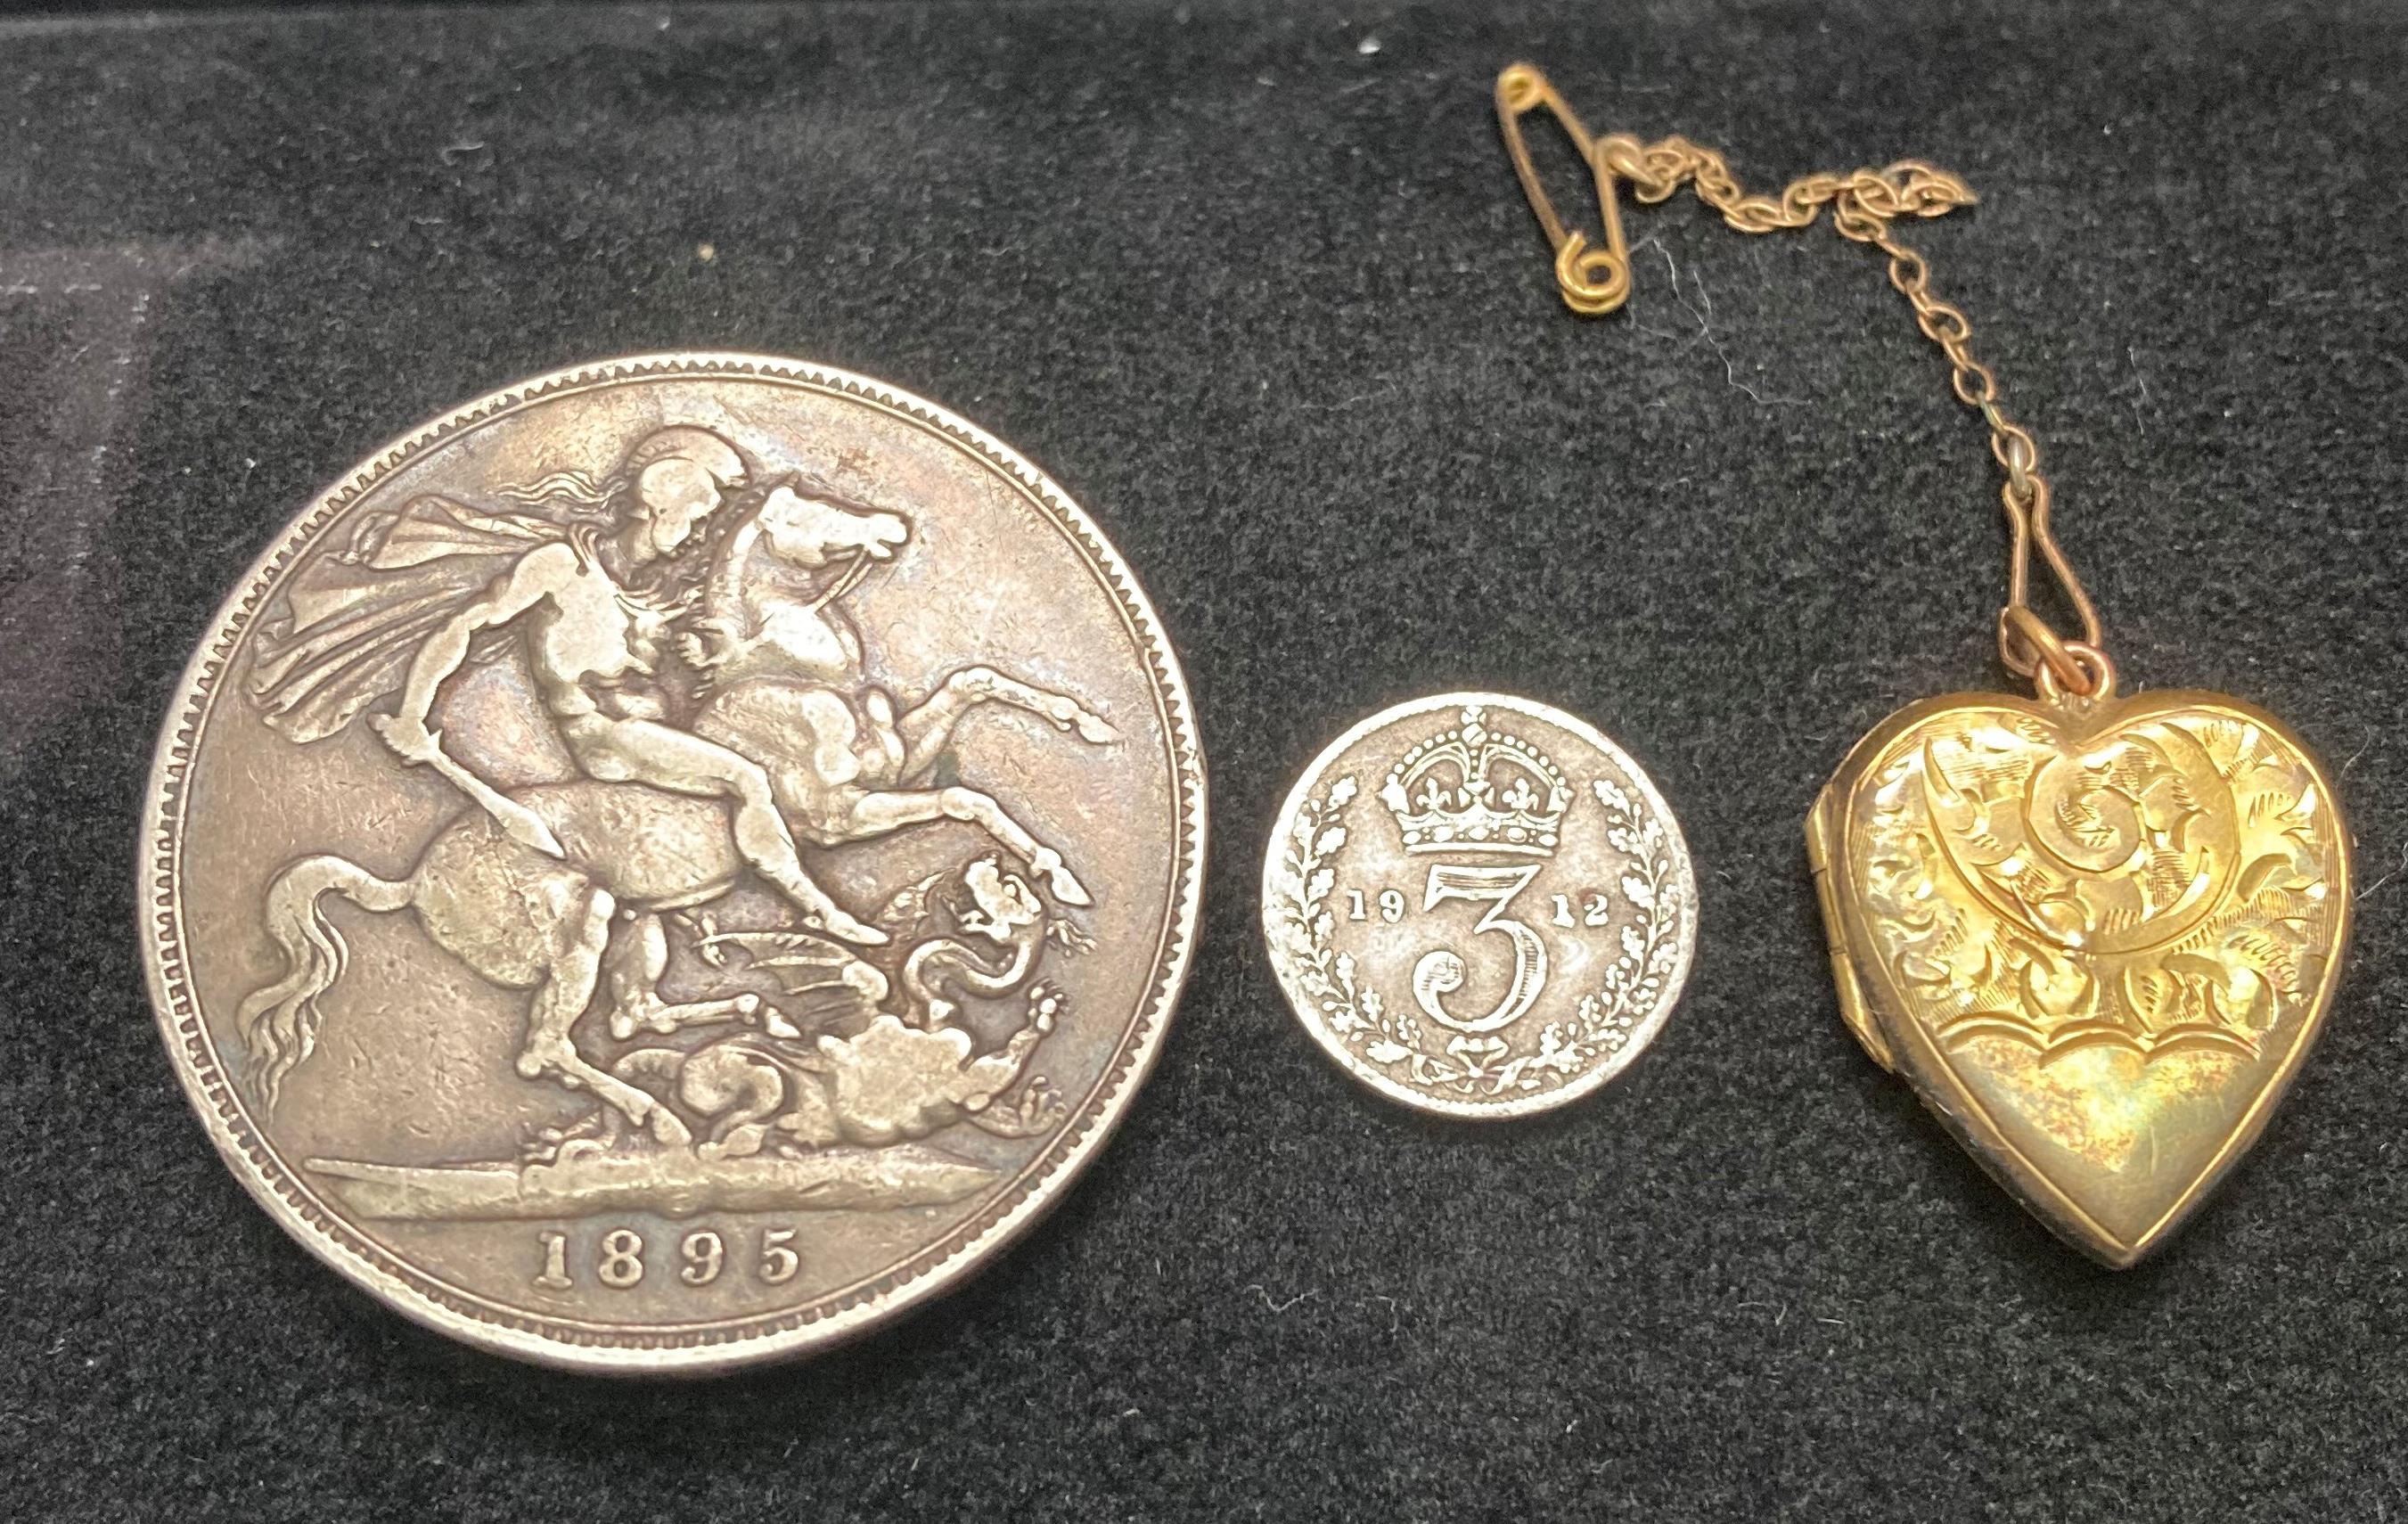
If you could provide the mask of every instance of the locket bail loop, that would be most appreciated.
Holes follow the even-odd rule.
[[[2038,682],[2042,672],[2051,673],[2063,690],[2090,697],[2094,673],[2070,653],[2076,645],[2094,654],[2103,649],[2101,625],[2093,602],[2055,538],[2049,522],[2053,490],[2037,470],[2037,449],[2023,436],[2030,462],[2020,471],[2013,446],[2000,449],[2011,475],[2000,492],[2011,532],[2009,595],[1999,620],[1999,647],[2002,661],[2011,671]],[[2075,640],[2065,640],[2031,609],[2028,602],[2032,556],[2035,550],[2082,625]]]

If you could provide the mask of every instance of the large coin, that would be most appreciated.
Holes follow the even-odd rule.
[[[1306,1029],[1338,1064],[1379,1093],[1415,1108],[1460,1117],[1505,1117],[1562,1106],[1613,1078],[1651,1042],[1678,999],[1696,943],[1696,886],[1684,841],[1670,811],[1640,766],[1588,724],[1541,703],[1498,694],[1455,693],[1412,700],[1369,717],[1338,739],[1308,768],[1289,796],[1269,842],[1262,891],[1265,931],[1276,977]]]
[[[181,1080],[231,1168],[285,1229],[354,1282],[425,1324],[485,1347],[565,1367],[699,1372],[810,1350],[860,1332],[961,1280],[1047,1209],[1104,1141],[1156,1057],[1193,945],[1205,826],[1200,758],[1180,668],[1136,580],[1086,515],[1028,461],[953,414],[872,381],[780,359],[673,353],[565,370],[483,398],[377,452],[302,513],[241,580],[187,669],[155,760],[139,873],[152,999]]]

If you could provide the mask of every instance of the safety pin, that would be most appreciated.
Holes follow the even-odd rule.
[[[1503,139],[1527,199],[1554,250],[1555,274],[1564,302],[1578,314],[1592,316],[1609,313],[1624,304],[1631,285],[1630,265],[1618,213],[1615,178],[1598,155],[1595,141],[1545,77],[1534,65],[1515,62],[1501,72],[1496,85],[1497,108]],[[1596,187],[1604,240],[1603,248],[1592,248],[1584,234],[1568,229],[1548,198],[1522,133],[1520,118],[1542,107],[1552,115],[1591,169]]]

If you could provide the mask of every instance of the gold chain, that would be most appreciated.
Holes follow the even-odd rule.
[[[1950,362],[1952,390],[1989,425],[1991,451],[2007,475],[2000,491],[2012,535],[2008,599],[1998,619],[2000,655],[2011,670],[2034,679],[2045,693],[2101,694],[2114,683],[2095,608],[2055,538],[2050,524],[2051,494],[2035,439],[2005,411],[1995,373],[1971,352],[1971,327],[1963,311],[1931,293],[1926,259],[1896,238],[1892,223],[1903,217],[1932,218],[1976,202],[1961,178],[1919,161],[1902,161],[1878,170],[1812,174],[1792,181],[1778,197],[1745,193],[1721,153],[1675,136],[1649,144],[1625,133],[1592,137],[1540,70],[1515,63],[1498,78],[1497,107],[1507,148],[1528,199],[1555,251],[1558,287],[1568,306],[1584,316],[1602,315],[1622,307],[1630,290],[1630,263],[1620,223],[1617,187],[1626,182],[1641,204],[1661,204],[1685,184],[1728,225],[1747,235],[1808,227],[1828,206],[1838,234],[1886,254],[1890,282],[1910,301],[1921,332],[1941,349]],[[1596,183],[1605,246],[1593,249],[1583,233],[1567,229],[1544,192],[1521,131],[1520,117],[1541,108],[1551,114],[1589,165]],[[2028,605],[2030,558],[2036,549],[2082,624],[2079,640],[2062,639]]]

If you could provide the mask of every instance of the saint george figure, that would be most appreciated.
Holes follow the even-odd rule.
[[[745,484],[744,457],[713,431],[680,424],[642,438],[605,482],[565,472],[504,495],[531,507],[564,502],[571,516],[479,510],[433,494],[366,519],[349,545],[294,581],[289,616],[264,625],[248,687],[269,726],[296,741],[317,740],[344,727],[369,703],[398,691],[397,712],[369,724],[408,764],[431,766],[491,812],[516,841],[561,855],[545,824],[448,755],[427,722],[443,684],[467,662],[492,659],[518,631],[538,696],[580,770],[596,781],[637,784],[730,803],[735,845],[749,865],[801,909],[811,927],[865,944],[887,939],[838,906],[806,873],[761,765],[672,725],[657,667],[702,561],[725,527],[730,497]]]

